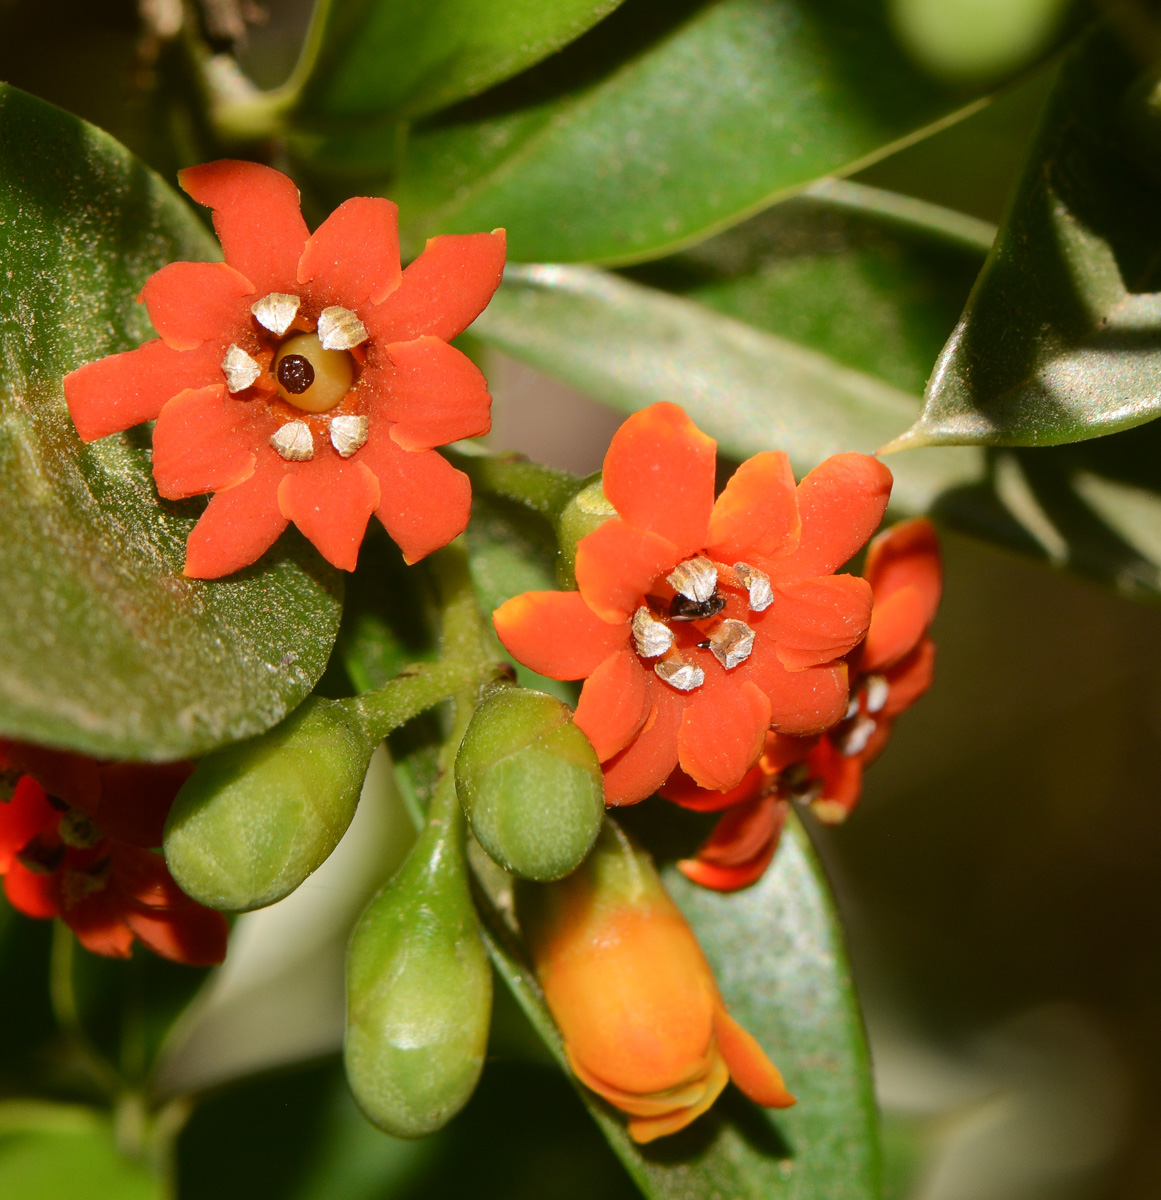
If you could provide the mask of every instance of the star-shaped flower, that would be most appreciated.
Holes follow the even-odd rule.
[[[368,519],[375,513],[411,562],[446,544],[466,527],[470,505],[470,484],[433,447],[488,432],[490,399],[481,371],[448,343],[476,318],[500,283],[505,251],[504,232],[434,237],[407,270],[400,270],[396,205],[382,198],[347,200],[311,235],[303,219],[295,184],[279,171],[254,163],[224,160],[181,171],[180,182],[193,199],[212,208],[225,262],[168,264],[147,281],[140,296],[160,337],[137,349],[88,364],[64,378],[65,396],[79,436],[88,442],[154,418],[153,471],[160,495],[172,499],[215,493],[187,543],[186,575],[215,578],[247,566],[268,549],[291,521],[338,567],[353,570]]]

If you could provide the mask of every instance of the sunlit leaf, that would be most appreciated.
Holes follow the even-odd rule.
[[[1157,220],[1161,190],[1136,159],[1136,135],[1125,116],[1133,110],[1128,92],[1140,66],[1110,33],[1100,31],[1080,44],[1063,66],[1041,133],[1033,148],[1018,195],[970,301],[932,376],[922,417],[900,444],[1052,445],[1099,436],[1146,422],[1161,414],[1161,227]]]
[[[257,733],[276,722],[305,696],[325,666],[338,625],[340,584],[298,538],[284,539],[259,565],[221,582],[197,582],[183,576],[184,544],[200,505],[159,503],[150,474],[147,435],[140,430],[81,446],[61,396],[61,376],[84,362],[134,346],[150,335],[149,323],[134,299],[147,276],[170,259],[212,257],[215,244],[177,196],[113,140],[72,116],[9,87],[0,94],[0,253],[8,277],[0,298],[0,553],[6,618],[0,631],[0,733],[113,757],[174,758]]]

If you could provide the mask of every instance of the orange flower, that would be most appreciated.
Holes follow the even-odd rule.
[[[760,754],[768,727],[793,735],[814,735],[843,718],[849,687],[843,657],[864,638],[870,617],[871,595],[865,580],[832,573],[860,549],[880,522],[892,484],[888,469],[871,456],[836,454],[807,475],[796,488],[785,453],[764,452],[743,463],[714,502],[716,442],[698,430],[679,407],[661,402],[630,417],[613,438],[604,462],[603,490],[618,514],[579,542],[576,561],[577,592],[528,592],[502,605],[493,616],[500,639],[515,659],[554,679],[586,679],[575,716],[603,763],[607,804],[633,804],[657,790],[678,764],[702,787],[725,791],[738,785]]]
[[[863,770],[882,752],[897,716],[917,701],[931,685],[936,649],[927,631],[937,611],[942,587],[942,571],[937,537],[931,522],[920,518],[899,523],[872,541],[864,573],[875,598],[867,639],[848,657],[853,679],[850,705],[843,720],[820,737],[808,739],[769,734],[761,759],[737,788],[725,793],[704,790],[678,770],[660,791],[663,796],[683,806],[700,811],[727,810],[695,858],[678,863],[679,867],[692,881],[721,892],[739,889],[759,879],[773,857],[790,800],[809,803],[819,820],[833,825],[846,819],[861,795]]]
[[[177,791],[192,770],[189,764],[104,764],[90,758],[13,743],[0,743],[0,871],[8,901],[20,912],[35,918],[61,917],[90,952],[111,957],[129,957],[135,937],[161,956],[190,965],[210,965],[224,958],[228,928],[224,916],[185,897],[171,877],[163,858],[147,849],[160,844],[165,817]]]
[[[467,526],[471,485],[433,447],[488,432],[490,400],[482,373],[449,343],[484,309],[500,281],[505,253],[505,233],[437,236],[405,271],[400,270],[396,205],[384,199],[360,197],[347,200],[311,235],[303,219],[294,182],[276,170],[254,163],[224,160],[181,171],[180,183],[194,200],[211,207],[225,262],[168,264],[148,279],[140,296],[160,337],[134,350],[89,363],[64,378],[65,396],[78,433],[86,443],[154,418],[153,473],[160,495],[173,500],[212,492],[214,497],[187,541],[186,575],[217,578],[254,562],[292,521],[333,565],[352,571],[369,517],[375,513],[410,562],[447,543]]]
[[[687,922],[665,892],[648,855],[611,822],[607,822],[593,852],[577,872],[551,885],[530,885],[521,892],[520,919],[547,1002],[560,1029],[573,1072],[588,1087],[630,1116],[629,1131],[635,1142],[645,1142],[681,1130],[709,1108],[730,1078],[753,1100],[770,1108],[794,1104],[779,1073],[754,1038],[728,1014],[710,969]]]

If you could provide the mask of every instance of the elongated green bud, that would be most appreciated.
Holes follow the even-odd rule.
[[[480,935],[466,875],[463,820],[449,773],[437,791],[427,826],[401,869],[365,911],[352,934],[347,965],[348,1010],[344,1055],[348,1080],[358,1104],[373,1123],[395,1137],[419,1137],[440,1129],[470,1099],[483,1065],[491,1013],[492,973]]]
[[[559,585],[563,588],[575,588],[575,564],[577,543],[606,521],[618,514],[603,492],[602,477],[598,474],[583,486],[562,509],[556,520],[556,531],[559,548],[557,575]]]
[[[331,854],[353,817],[374,746],[342,703],[312,696],[280,724],[264,734],[204,757],[178,794],[166,824],[164,846],[169,869],[186,894],[211,907],[238,912],[265,906],[289,894]]]
[[[543,882],[568,875],[583,861],[599,833],[604,813],[604,793],[600,764],[590,742],[573,721],[569,707],[546,693],[506,686],[488,696],[475,713],[460,748],[455,765],[456,784],[462,806],[481,845],[494,860],[521,877]]]

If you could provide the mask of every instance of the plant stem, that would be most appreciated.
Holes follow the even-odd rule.
[[[454,464],[468,475],[475,489],[519,503],[553,520],[585,482],[581,478],[530,461],[518,454],[482,454],[447,449],[445,453]]]
[[[71,930],[58,918],[53,925],[49,978],[50,1004],[58,1025],[70,1044],[79,1063],[90,1077],[95,1086],[110,1097],[117,1095],[123,1086],[117,1071],[92,1045],[84,1031],[80,1017],[74,983],[75,938]]]

